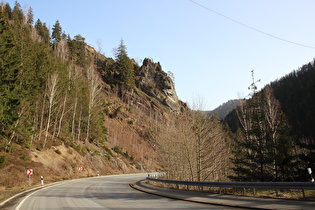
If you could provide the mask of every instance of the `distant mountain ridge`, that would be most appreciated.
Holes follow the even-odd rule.
[[[211,111],[206,111],[206,114],[210,117],[217,115],[222,120],[234,109],[239,105],[240,101],[240,99],[232,99],[234,100],[230,100],[224,103],[218,107]]]

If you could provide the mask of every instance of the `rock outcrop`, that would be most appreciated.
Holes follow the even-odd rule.
[[[173,81],[162,69],[160,63],[154,63],[151,59],[145,58],[142,65],[139,70],[136,74],[136,86],[150,96],[155,98],[163,104],[169,107],[172,111],[176,112],[180,112],[180,103],[177,96]]]

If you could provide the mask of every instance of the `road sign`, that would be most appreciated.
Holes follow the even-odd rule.
[[[79,167],[79,168],[80,173],[83,169],[83,167]]]
[[[33,169],[27,169],[27,172],[29,185],[29,187],[31,182],[30,178],[33,173]]]
[[[27,171],[27,175],[32,175],[33,173],[33,169],[28,169]]]

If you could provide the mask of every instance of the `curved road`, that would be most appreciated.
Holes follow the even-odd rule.
[[[146,174],[129,174],[127,175],[117,175],[89,178],[69,181],[38,190],[21,199],[19,203],[15,205],[13,209],[18,210],[45,209],[75,209],[77,210],[84,209],[155,209],[218,209],[222,208],[226,209],[227,207],[214,206],[169,199],[137,191],[129,187],[129,183],[133,181],[145,178]]]

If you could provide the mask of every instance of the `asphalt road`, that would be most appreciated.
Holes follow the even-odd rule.
[[[165,198],[141,192],[130,188],[129,183],[133,181],[145,178],[146,174],[131,174],[126,175],[116,175],[82,179],[64,182],[35,191],[22,198],[12,209],[19,210],[44,209],[74,209],[78,210],[97,209],[226,209],[227,207],[214,206],[205,204],[201,204]]]

